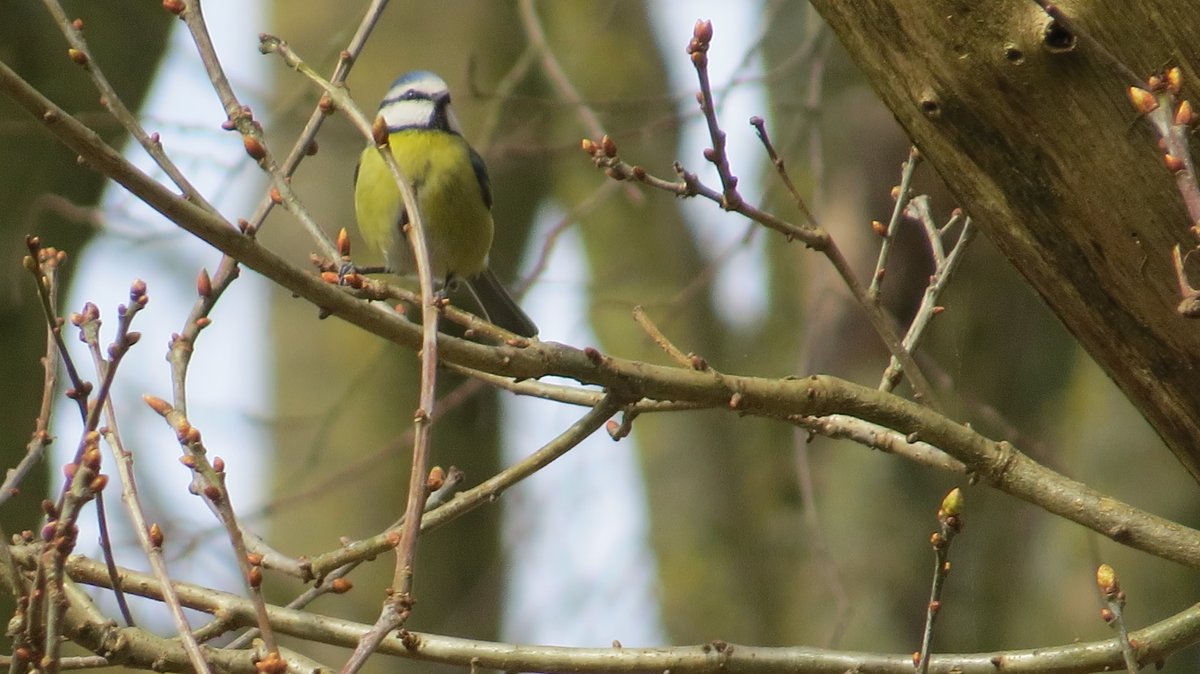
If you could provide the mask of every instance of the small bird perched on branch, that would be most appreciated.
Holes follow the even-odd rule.
[[[456,280],[464,281],[486,318],[498,326],[525,337],[535,337],[538,329],[489,268],[488,256],[494,234],[489,178],[481,156],[466,142],[450,105],[450,93],[444,80],[429,71],[412,71],[396,79],[380,104],[379,113],[387,124],[390,149],[406,179],[411,183],[423,220],[430,263],[434,275],[445,279],[447,285]],[[355,205],[358,228],[367,243],[383,253],[391,270],[403,274],[416,270],[412,252],[401,228],[408,222],[403,200],[390,171],[375,147],[367,147],[362,154],[355,175]]]

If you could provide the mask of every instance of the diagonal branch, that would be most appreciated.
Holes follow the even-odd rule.
[[[860,671],[881,674],[913,674],[912,654],[890,654],[822,649],[801,646],[763,647],[714,642],[666,648],[590,648],[518,645],[411,632],[404,637],[394,636],[383,639],[378,652],[418,660],[505,671],[535,671],[596,673],[619,671],[629,674],[659,674],[667,669],[678,674],[696,674],[718,671],[758,674],[801,671],[841,672]],[[930,659],[931,671],[967,674],[1029,674],[1052,671],[1062,674],[1080,674],[1117,669],[1124,663],[1121,648],[1116,639],[1056,646],[980,653],[936,655]],[[153,661],[169,671],[182,671],[186,664],[179,642],[152,636],[140,630],[84,621],[78,610],[67,615],[85,636],[84,645],[93,650],[111,652],[113,661],[146,666]],[[272,626],[281,633],[315,642],[350,647],[369,629],[361,623],[274,606],[268,607]],[[1145,661],[1159,661],[1200,640],[1200,606],[1195,606],[1130,634]],[[254,610],[248,600],[225,592],[181,582],[173,585],[185,606],[210,613],[223,611],[235,626],[254,626]],[[204,648],[208,659],[232,674],[255,674],[252,652]],[[72,557],[67,569],[73,580],[104,587],[110,580],[101,563],[82,557]],[[160,599],[161,587],[149,574],[121,569],[131,586],[142,596]],[[13,548],[21,565],[30,563],[37,553],[31,545]],[[0,568],[0,583],[8,586],[12,580]]]

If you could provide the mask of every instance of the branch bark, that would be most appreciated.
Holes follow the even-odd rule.
[[[1164,0],[1130,3],[1120,0],[1064,1],[1058,7],[1110,53],[1056,25],[1033,0],[1008,0],[979,4],[940,0],[928,2],[873,0],[852,3],[812,0],[880,96],[980,226],[1148,420],[1195,479],[1200,479],[1200,328],[1175,312],[1180,298],[1170,258],[1173,246],[1193,247],[1183,204],[1149,130],[1138,120],[1126,97],[1127,79],[1117,62],[1144,78],[1168,65],[1180,65],[1185,74],[1184,97],[1196,90],[1196,64],[1183,61],[1200,39],[1200,20],[1187,4]]]
[[[667,648],[586,648],[521,645],[411,632],[406,637],[394,634],[383,639],[378,652],[416,660],[507,671],[592,672],[742,672],[746,673],[867,671],[882,674],[907,674],[913,671],[911,655],[845,651],[796,646],[776,647],[737,645],[721,641]],[[1121,649],[1113,639],[1030,649],[932,656],[930,672],[941,673],[978,674],[1044,672],[1067,674],[1113,670],[1123,663]],[[164,671],[189,672],[189,664],[178,641],[160,638],[137,628],[121,628],[103,620],[77,586],[69,585],[75,602],[68,614],[71,629],[89,649],[106,655],[108,662]],[[344,619],[270,605],[270,620],[277,632],[309,641],[351,647],[369,627]],[[1142,663],[1160,660],[1192,642],[1200,628],[1200,608],[1194,606],[1129,635],[1140,645]],[[247,599],[221,591],[181,582],[173,585],[185,605],[207,613],[223,612],[231,626],[250,627],[257,623],[256,611]],[[256,651],[204,647],[207,658],[224,671],[236,674],[254,674]],[[100,562],[72,555],[66,570],[78,582],[104,587],[111,581]],[[122,579],[134,594],[161,600],[162,588],[153,576],[122,568]],[[27,566],[36,554],[36,545],[13,547],[20,564]],[[0,585],[11,585],[14,579],[0,568]]]

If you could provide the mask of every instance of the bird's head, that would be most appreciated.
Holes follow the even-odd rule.
[[[391,132],[407,129],[434,129],[461,135],[461,130],[450,106],[450,93],[446,82],[436,74],[426,71],[412,71],[397,78],[387,92],[379,107],[379,114],[383,116]]]

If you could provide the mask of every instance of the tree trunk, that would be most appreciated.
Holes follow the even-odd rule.
[[[968,212],[1149,421],[1195,479],[1200,479],[1200,326],[1175,312],[1181,299],[1172,264],[1172,248],[1179,243],[1184,253],[1196,246],[1180,196],[1147,124],[1138,119],[1126,96],[1128,83],[1103,49],[1058,25],[1032,0],[998,0],[994,2],[871,0],[812,0],[880,95]],[[1196,63],[1184,60],[1200,40],[1200,15],[1190,3],[1162,0],[1130,3],[1124,0],[1065,1],[1058,5],[1079,32],[1085,31],[1142,78],[1175,64],[1184,71],[1184,97],[1197,90]]]

